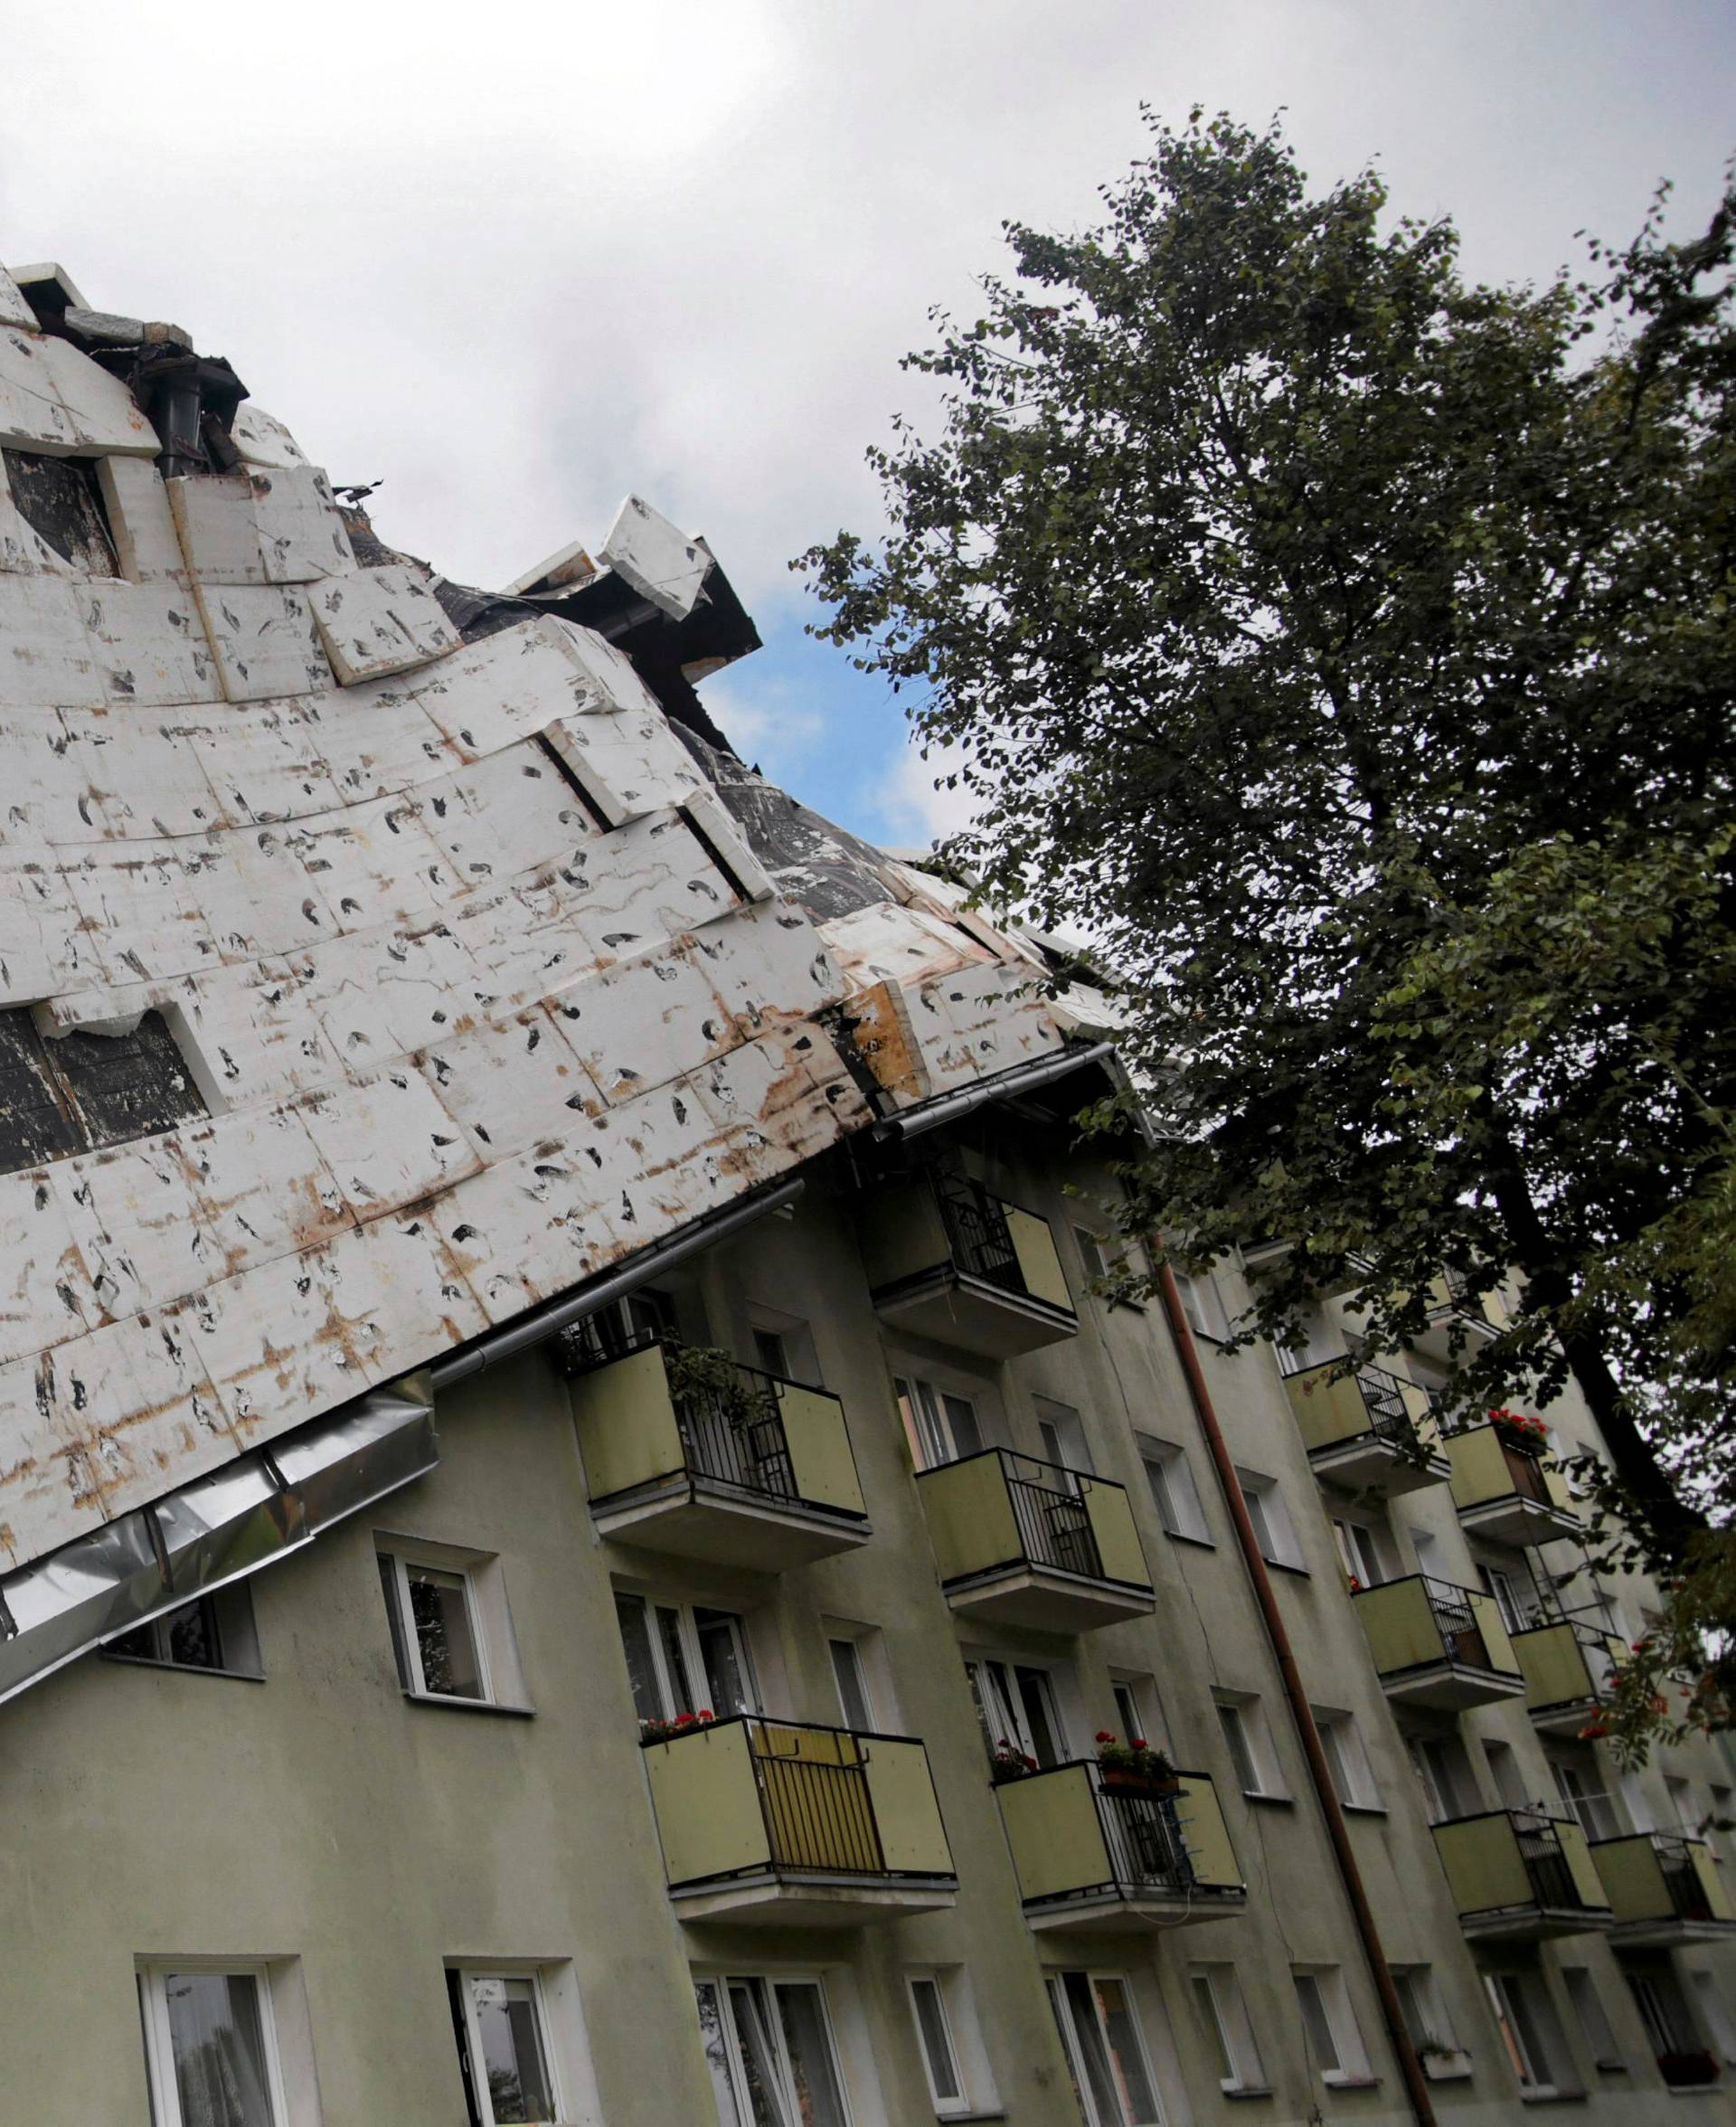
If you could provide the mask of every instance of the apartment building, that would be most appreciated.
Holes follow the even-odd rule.
[[[1708,1744],[1622,1775],[1595,1735],[1601,1691],[1656,1592],[1590,1574],[1558,1460],[1598,1442],[1579,1399],[1443,1431],[1433,1410],[1458,1300],[1416,1350],[1372,1355],[1330,1294],[1297,1350],[1226,1349],[1257,1262],[1176,1284],[1173,1305],[1109,1300],[1110,1176],[1068,1120],[1115,1068],[1097,1000],[1033,995],[1041,952],[986,925],[946,884],[832,829],[734,761],[693,688],[755,638],[709,549],[631,502],[595,562],[571,548],[499,595],[457,588],[392,553],[182,335],[90,311],[57,267],[2,279],[0,643],[24,646],[3,707],[28,912],[5,964],[6,1304],[0,1316],[0,2114],[164,2126],[882,2127],[995,2118],[1023,2127],[1485,2118],[1561,2102],[1625,2123],[1728,2103],[1736,2065],[1736,1771]]]

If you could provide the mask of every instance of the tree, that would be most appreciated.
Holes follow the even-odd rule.
[[[1736,1073],[1736,865],[1731,841],[1736,332],[1731,284],[1736,192],[1697,243],[1665,241],[1659,201],[1625,251],[1592,246],[1590,278],[1497,289],[1465,281],[1450,222],[1390,222],[1373,173],[1312,194],[1281,134],[1196,114],[1179,130],[1149,118],[1152,153],[1105,194],[1104,225],[1070,239],[1008,224],[1014,275],[986,279],[984,314],[906,364],[944,383],[939,433],[874,451],[890,529],[873,546],[847,533],[801,558],[831,616],[816,631],[916,696],[910,721],[974,796],[976,826],[952,846],[991,898],[1048,928],[1082,928],[1120,977],[1127,1052],[1156,1133],[1126,1170],[1127,1229],[1163,1232],[1189,1263],[1269,1243],[1252,1334],[1281,1334],[1321,1290],[1352,1290],[1379,1346],[1420,1335],[1440,1269],[1472,1303],[1516,1268],[1524,1304],[1493,1342],[1460,1345],[1453,1393],[1463,1404],[1557,1394],[1571,1367],[1604,1431],[1629,1553],[1676,1577],[1736,1581],[1714,1524],[1736,1499],[1730,1249]]]

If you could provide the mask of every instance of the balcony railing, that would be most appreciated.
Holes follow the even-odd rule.
[[[570,1359],[575,1415],[591,1493],[591,1512],[607,1532],[665,1549],[731,1562],[748,1545],[740,1563],[788,1565],[846,1546],[866,1536],[865,1511],[840,1401],[829,1393],[712,1355],[726,1369],[726,1378],[705,1379],[706,1368],[684,1365],[683,1348],[668,1333],[643,1332]],[[752,1532],[740,1521],[741,1508],[754,1513]],[[733,1528],[718,1519],[737,1509]]]
[[[1618,1666],[1628,1651],[1623,1641],[1580,1618],[1559,1615],[1543,1617],[1513,1635],[1513,1650],[1526,1680],[1526,1707],[1537,1727],[1574,1732],[1609,1695]]]
[[[1210,1776],[1183,1772],[1165,1782],[1120,1782],[1094,1761],[1075,1761],[1000,1786],[996,1790],[1025,1908],[1033,1926],[1122,1925],[1217,1918],[1245,1903],[1245,1889]]]
[[[1608,1894],[1619,1931],[1618,1940],[1656,1946],[1736,1936],[1736,1914],[1715,1857],[1706,1842],[1690,1835],[1653,1831],[1598,1839],[1591,1848],[1598,1872]]]
[[[782,1924],[835,1921],[845,1912],[860,1914],[864,1895],[890,1911],[911,1911],[950,1902],[955,1873],[922,1744],[910,1739],[744,1716],[696,1727],[644,1746],[670,1887],[679,1901],[703,1897],[705,1913],[747,1917],[761,1910]]]
[[[1529,1809],[1510,1809],[1447,1821],[1434,1827],[1434,1837],[1467,1933],[1531,1940],[1607,1927],[1615,1917],[1580,1826],[1575,1820]]]
[[[1080,1630],[1150,1612],[1153,1600],[1150,1578],[1125,1490],[1118,1483],[1002,1449],[994,1449],[920,1473],[918,1480],[944,1590],[955,1609],[1040,1629]]]
[[[1392,1495],[1444,1479],[1448,1473],[1425,1391],[1386,1369],[1366,1363],[1347,1373],[1338,1371],[1344,1362],[1335,1359],[1292,1372],[1286,1378],[1288,1398],[1316,1473],[1326,1481]]]
[[[968,1175],[939,1169],[904,1183],[889,1186],[865,1200],[861,1213],[864,1257],[876,1309],[888,1321],[987,1356],[1007,1357],[1077,1333],[1077,1317],[1049,1224],[1036,1214],[998,1196]]]
[[[1457,1425],[1444,1438],[1455,1505],[1467,1528],[1515,1545],[1544,1543],[1572,1533],[1579,1526],[1579,1517],[1561,1473],[1543,1445],[1520,1442],[1506,1427],[1484,1420]]]
[[[1492,1597],[1426,1574],[1381,1583],[1357,1593],[1354,1600],[1379,1675],[1390,1698],[1454,1710],[1521,1695],[1523,1676]]]

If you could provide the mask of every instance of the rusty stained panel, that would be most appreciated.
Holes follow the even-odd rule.
[[[245,470],[164,481],[114,382],[75,349],[11,323],[0,367],[0,431],[43,443],[112,514],[127,577],[97,539],[51,541],[5,494],[0,524],[0,1571],[43,1557],[574,1287],[799,1167],[885,1111],[1059,1044],[1062,1025],[1022,988],[1029,960],[907,868],[823,821],[670,719],[640,666],[699,613],[711,553],[638,501],[614,558],[663,609],[635,623],[630,656],[567,610],[452,585],[362,533],[281,424],[249,403],[235,424]],[[853,1018],[873,1041],[877,1083],[844,1034]]]

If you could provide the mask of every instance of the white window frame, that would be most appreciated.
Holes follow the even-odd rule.
[[[1342,1806],[1360,1810],[1383,1810],[1386,1804],[1378,1786],[1354,1716],[1346,1710],[1316,1706],[1312,1709],[1322,1744]]]
[[[1214,1271],[1184,1272],[1171,1266],[1185,1318],[1195,1335],[1217,1345],[1228,1344],[1232,1335],[1231,1318]]]
[[[656,1613],[660,1610],[675,1613],[681,1654],[694,1688],[710,1686],[695,1612],[702,1607],[731,1621],[740,1670],[749,1702],[745,1707],[711,1707],[716,1720],[731,1719],[739,1713],[758,1714],[764,1710],[752,1661],[744,1615],[710,1604],[696,1604],[634,1589],[616,1587],[613,1592],[616,1603],[637,1602],[646,1614],[646,1636],[651,1653],[653,1678],[665,1708],[661,1718],[671,1721],[681,1712],[701,1713],[704,1706],[685,1706],[677,1702]]]
[[[1419,2052],[1425,2075],[1434,2081],[1465,2078],[1472,2074],[1471,2059],[1458,2037],[1435,1969],[1426,1964],[1397,1964],[1392,1970],[1409,2035]],[[1443,2050],[1442,2056],[1421,2056],[1420,2047],[1431,2040]]]
[[[1556,2080],[1556,2063],[1550,2058],[1551,2039],[1566,2052],[1538,1976],[1529,1973],[1484,1971],[1482,1978],[1497,2029],[1524,2099],[1542,2099],[1570,2094],[1571,2087]],[[1526,2042],[1525,2028],[1530,2025],[1540,2057],[1532,2059],[1533,2047]]]
[[[542,1968],[537,1965],[489,1964],[449,1966],[457,1974],[469,2070],[471,2096],[485,2127],[496,2127],[486,2072],[483,2050],[471,1982],[477,1980],[528,1981],[531,1985],[539,2042],[555,2120],[565,2120],[570,2114]]]
[[[1602,2073],[1626,2072],[1627,2063],[1592,1971],[1588,1966],[1564,1964],[1560,1969],[1566,1996],[1577,2020],[1594,2068]]]
[[[950,1974],[938,1966],[907,1970],[904,1976],[912,2022],[932,2104],[938,2117],[947,2118],[973,2113],[975,2108],[958,2041],[954,2031],[954,2019],[948,1998]],[[956,2094],[945,2097],[937,2084],[929,2044],[918,2004],[917,1992],[920,1986],[931,1989]]]
[[[1381,1585],[1392,1577],[1387,1547],[1376,1525],[1356,1519],[1347,1514],[1334,1513],[1330,1518],[1340,1562],[1349,1581],[1356,1582],[1362,1589]]]
[[[760,1368],[798,1384],[817,1388],[824,1386],[812,1326],[807,1319],[757,1302],[750,1302],[748,1310],[750,1328],[753,1338],[755,1357],[750,1363],[760,1368],[759,1336],[764,1334],[778,1339],[785,1360],[783,1369]]]
[[[828,1630],[827,1647],[836,1694],[844,1727],[854,1733],[875,1733],[879,1726],[874,1695],[864,1660],[861,1639],[856,1635]],[[859,1723],[853,1719],[840,1653],[845,1656],[864,1718]]]
[[[156,2127],[187,2127],[178,2095],[165,1982],[170,1974],[196,1973],[213,1976],[250,1978],[255,1984],[267,2084],[266,2095],[271,2113],[270,2127],[290,2127],[269,1962],[262,1960],[190,1957],[155,1959],[137,1968],[148,2083]]]
[[[1181,1444],[1153,1434],[1137,1432],[1136,1439],[1152,1501],[1161,1526],[1167,1536],[1210,1546],[1215,1544],[1186,1451]]]
[[[1258,1696],[1220,1687],[1212,1693],[1224,1744],[1237,1786],[1245,1796],[1260,1799],[1288,1799]],[[1242,1766],[1230,1735],[1232,1724],[1243,1742],[1247,1762],[1260,1784],[1250,1787],[1244,1783]]]
[[[901,1373],[894,1375],[894,1389],[917,1469],[923,1470],[939,1468],[982,1451],[992,1444],[977,1398],[946,1387],[929,1378]],[[952,1414],[946,1407],[948,1401],[967,1407],[978,1436],[978,1446],[959,1446]]]
[[[1203,2021],[1209,2011],[1212,2020],[1207,2032],[1208,2038],[1215,2037],[1217,2050],[1230,2074],[1219,2077],[1221,2090],[1230,2094],[1250,2094],[1269,2088],[1236,1967],[1228,1961],[1201,1961],[1189,1965],[1188,1977],[1195,2008]]]
[[[1071,1967],[1045,1971],[1044,1976],[1072,2079],[1088,2127],[1164,2127],[1162,2097],[1130,1971]],[[1088,1983],[1099,2038],[1106,2053],[1113,2056],[1099,1987],[1106,1980],[1121,1986],[1127,2009],[1129,2027],[1155,2109],[1143,2120],[1135,2120],[1118,2100],[1118,2119],[1108,2120],[1100,2116],[1079,2054],[1074,2009],[1064,1984],[1070,1971],[1080,1972]]]
[[[1156,1681],[1149,1673],[1110,1670],[1112,1699],[1116,1711],[1116,1734],[1125,1742],[1142,1735],[1151,1746],[1167,1749],[1167,1725]]]
[[[1043,1451],[1043,1459],[1057,1469],[1072,1474],[1095,1475],[1095,1466],[1082,1414],[1077,1408],[1051,1398],[1038,1396],[1033,1399],[1037,1426]]]
[[[1300,2006],[1304,1983],[1311,1984],[1335,2056],[1335,2066],[1317,2069],[1322,2082],[1331,2087],[1364,2085],[1374,2080],[1363,2036],[1340,1965],[1300,1964],[1290,1968],[1306,2032],[1307,2022]],[[1310,2037],[1306,2049],[1311,2057],[1316,2049]]]
[[[390,1543],[383,1536],[376,1548],[382,1563],[390,1565],[396,1603],[397,1644],[406,1671],[405,1688],[412,1697],[440,1704],[497,1704],[488,1639],[473,1566],[422,1554],[415,1544]],[[458,1579],[462,1584],[465,1617],[476,1661],[479,1688],[476,1694],[442,1693],[430,1688],[427,1680],[410,1590],[409,1569],[413,1567]]]
[[[1052,1667],[1000,1654],[966,1650],[964,1658],[991,1759],[1003,1735],[1014,1749],[1041,1762],[1035,1735],[1031,1729],[1017,1686],[1020,1671],[1035,1678],[1052,1729],[1057,1765],[1070,1762],[1072,1748]],[[1005,1678],[992,1675],[991,1671],[1004,1672]]]
[[[1307,1571],[1297,1530],[1277,1479],[1237,1465],[1236,1477],[1262,1555],[1268,1563],[1296,1572]]]
[[[831,2004],[823,1975],[809,1971],[746,1971],[708,1967],[693,1971],[693,1989],[712,1988],[720,2011],[720,2028],[726,2039],[724,2063],[739,2118],[745,2122],[754,2116],[742,2064],[742,2045],[729,1990],[737,1984],[760,1987],[771,2011],[764,2019],[772,2051],[779,2085],[767,2094],[785,2113],[788,2127],[800,2127],[801,2117],[777,1993],[780,1987],[800,1987],[811,1990],[819,2003],[819,2019],[846,2124],[853,2117],[850,2092]]]

